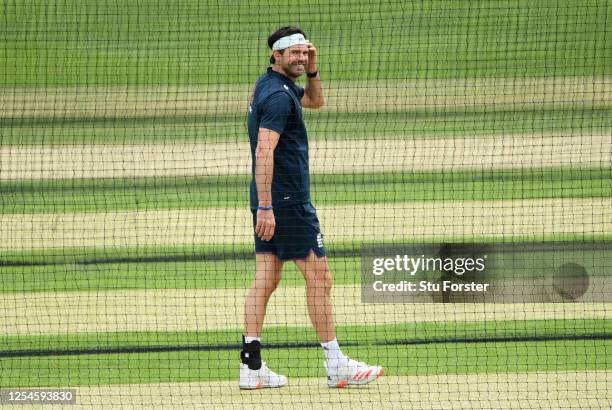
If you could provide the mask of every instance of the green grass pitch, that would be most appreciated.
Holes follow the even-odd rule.
[[[276,0],[246,0],[213,5],[198,0],[133,2],[67,1],[54,3],[35,1],[0,3],[0,106],[15,112],[0,116],[0,150],[29,145],[36,147],[75,144],[103,144],[242,143],[247,150],[244,111],[214,107],[230,94],[218,91],[220,86],[246,90],[267,66],[269,51],[264,43],[268,34],[282,24],[300,24],[319,48],[321,75],[332,97],[345,86],[366,94],[368,86],[395,88],[398,79],[409,80],[413,95],[434,80],[449,81],[438,91],[449,99],[436,103],[403,101],[401,95],[372,107],[366,103],[305,114],[311,139],[347,141],[495,137],[502,143],[505,135],[608,135],[612,128],[612,106],[606,94],[596,101],[579,101],[562,79],[575,78],[603,87],[612,77],[611,7],[604,1],[588,0],[480,2],[475,0],[397,1],[375,4],[369,1],[323,0],[292,5]],[[457,374],[610,370],[612,366],[612,322],[607,319],[568,319],[453,322],[339,326],[339,339],[347,342],[346,353],[385,366],[388,374],[406,376]],[[0,335],[0,386],[73,386],[226,380],[235,380],[241,329],[221,330]],[[165,246],[103,248],[34,249],[0,255],[0,295],[7,300],[59,291],[73,294],[151,289],[247,289],[254,269],[252,247],[212,245],[181,247],[170,243]],[[392,173],[316,174],[312,178],[315,205],[367,205],[397,202],[611,198],[611,164],[595,162],[586,166],[516,167],[506,170],[405,171]],[[247,208],[249,176],[221,176],[15,180],[0,179],[0,213],[9,215],[90,213],[195,208]],[[478,104],[456,104],[452,97],[462,96],[466,79],[503,79],[504,85],[526,77],[549,81],[546,92],[558,91],[567,101],[486,102],[486,96],[497,91],[483,86]],[[107,97],[95,106],[109,108],[110,115],[57,114],[37,108],[36,96],[64,88],[77,87]],[[186,87],[178,99],[202,94],[214,104],[202,115],[177,112],[175,99],[161,101],[158,116],[138,108],[126,113],[111,110],[132,94],[143,100],[163,87]],[[320,348],[283,346],[266,351],[268,362],[291,377],[324,377]],[[329,243],[331,266],[337,286],[359,284],[359,243]],[[317,342],[312,328],[269,326],[263,335],[266,343]],[[597,232],[592,231],[512,240],[612,240],[612,232]],[[303,280],[294,267],[287,267],[283,286],[303,286]],[[520,87],[502,88],[501,97],[520,99]],[[174,351],[109,352],[129,348],[169,348]],[[309,363],[306,373],[296,372],[296,356]],[[466,236],[448,241],[493,240]],[[16,107],[14,97],[34,100]],[[60,355],[36,354],[48,350],[61,351]],[[352,343],[364,335],[364,344]]]

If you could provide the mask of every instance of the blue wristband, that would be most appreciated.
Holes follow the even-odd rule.
[[[272,205],[268,206],[262,206],[261,205],[257,206],[257,209],[260,210],[272,210],[273,208],[273,206]]]

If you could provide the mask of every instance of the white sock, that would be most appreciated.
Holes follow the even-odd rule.
[[[333,368],[337,368],[342,366],[348,362],[348,358],[343,354],[336,339],[334,339],[325,343],[321,343],[328,363],[328,367]]]
[[[259,337],[245,336],[245,343],[247,343],[247,344],[252,342],[255,341],[261,342],[261,338]]]

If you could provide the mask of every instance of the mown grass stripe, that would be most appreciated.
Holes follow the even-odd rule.
[[[427,341],[451,339],[524,338],[569,337],[574,336],[586,338],[590,335],[608,335],[612,333],[612,319],[584,319],[569,318],[565,319],[531,320],[515,320],[443,322],[408,322],[400,324],[372,324],[356,326],[337,325],[338,340],[351,343],[379,344],[386,340]],[[109,332],[87,333],[64,333],[53,335],[34,335],[0,336],[0,350],[6,352],[36,350],[81,350],[150,347],[197,346],[235,346],[241,341],[242,330],[216,330],[186,332]],[[316,339],[316,335],[312,327],[291,327],[265,326],[263,334],[264,345],[281,345],[285,343],[295,344]]]
[[[177,261],[193,259],[227,261],[250,259],[255,260],[254,246],[247,244],[209,244],[175,245],[170,244],[161,246],[136,247],[132,246],[116,247],[65,247],[60,250],[53,248],[48,248],[28,250],[17,250],[2,252],[0,259],[0,266],[37,266],[54,265],[110,263],[144,263],[160,258],[167,260]],[[584,242],[597,242],[608,243],[612,241],[612,233],[566,233],[561,235],[517,235],[510,238],[502,238],[491,236],[467,235],[463,236],[445,236],[443,243],[496,243],[503,242],[508,243],[569,241]],[[387,244],[394,245],[423,243],[425,239],[418,237],[407,237],[393,240],[337,241],[326,246],[330,258],[354,256],[360,254],[362,246],[376,244]]]
[[[593,135],[609,133],[612,129],[612,108],[592,109],[580,107],[573,110],[542,110],[513,112],[465,113],[438,111],[418,113],[393,112],[357,113],[340,114],[325,112],[305,114],[310,141],[331,140],[345,140],[362,141],[370,139],[410,140],[453,138],[471,138],[490,135],[498,136],[549,133],[575,134],[578,129],[584,134]],[[19,146],[26,145],[111,144],[187,143],[208,142],[246,141],[245,116],[241,113],[228,116],[222,114],[195,119],[185,118],[154,118],[127,120],[116,118],[101,120],[80,119],[72,124],[59,121],[49,124],[32,125],[18,120],[0,120],[3,124],[2,146],[13,145]]]
[[[420,345],[374,346],[347,346],[343,351],[351,357],[385,367],[386,375],[415,375],[538,372],[578,371],[585,370],[610,370],[611,362],[606,352],[612,347],[612,340],[558,340],[544,342],[525,341],[520,343],[490,342],[476,344],[464,343],[440,343]],[[25,387],[36,386],[90,386],[108,384],[125,384],[227,380],[236,380],[239,357],[237,351],[195,351],[66,356],[0,358],[0,384],[4,385]],[[293,379],[316,377],[326,379],[321,348],[270,349],[265,352],[265,359],[274,370]]]
[[[242,348],[242,344],[230,344],[228,345],[200,345],[166,346],[130,347],[80,349],[52,350],[28,350],[0,351],[0,358],[63,356],[96,355],[148,353],[195,351],[214,351],[237,350]],[[442,344],[466,344],[489,343],[503,343],[569,341],[612,340],[612,334],[596,333],[596,334],[517,337],[456,338],[425,339],[413,340],[402,339],[398,340],[391,339],[368,344],[382,347],[387,346],[400,346]],[[266,349],[291,349],[320,348],[320,342],[295,342],[293,343],[266,343]],[[349,341],[343,343],[343,347],[365,347],[368,343]]]
[[[316,134],[326,125],[346,125],[348,130],[357,129],[355,122],[360,123],[362,131],[375,132],[380,124],[386,124],[388,129],[407,129],[405,122],[402,128],[400,120],[410,123],[410,129],[423,131],[431,127],[418,127],[437,120],[437,130],[459,128],[458,123],[472,124],[475,130],[479,129],[476,124],[496,123],[500,125],[515,120],[518,124],[500,129],[507,131],[529,129],[527,119],[539,119],[542,125],[552,128],[563,128],[568,120],[587,119],[591,122],[611,125],[606,120],[612,110],[612,98],[607,97],[606,78],[601,80],[601,89],[580,95],[581,99],[573,100],[574,94],[569,93],[571,101],[554,102],[553,84],[549,95],[544,94],[550,101],[544,104],[536,103],[503,103],[491,108],[493,102],[482,101],[480,107],[468,101],[455,105],[454,101],[438,103],[429,102],[429,106],[415,105],[409,92],[397,94],[392,99],[396,104],[388,105],[389,98],[383,94],[391,87],[397,87],[396,83],[378,84],[370,89],[382,94],[373,102],[374,95],[369,95],[369,104],[352,100],[347,96],[320,111],[305,111],[306,122],[314,124],[312,131]],[[146,89],[141,90],[143,96],[142,105],[150,104],[150,107],[131,110],[116,108],[115,104],[124,102],[126,97],[119,89],[116,93],[99,93],[111,101],[82,112],[76,107],[70,107],[64,102],[57,100],[74,98],[79,90],[70,90],[64,95],[49,87],[47,94],[57,93],[57,99],[47,102],[48,106],[39,107],[26,101],[21,104],[33,106],[25,110],[21,107],[9,116],[5,113],[0,114],[0,128],[14,128],[16,132],[36,129],[65,128],[85,131],[95,129],[124,128],[123,132],[134,134],[136,129],[155,126],[163,128],[182,125],[203,126],[213,123],[218,127],[243,124],[246,117],[244,99],[251,91],[247,90],[234,97],[238,100],[231,109],[224,111],[216,106],[223,102],[216,99],[200,102],[202,112],[192,109],[195,113],[185,113],[183,107],[176,103],[174,93],[167,96],[173,99],[166,101],[145,100]],[[21,103],[13,96],[11,104],[0,96],[0,106],[11,108],[14,103]],[[81,90],[84,98],[95,99],[97,94]],[[348,93],[357,94],[361,88],[347,86]],[[519,95],[516,99],[537,98],[533,95]],[[551,121],[567,119],[554,127]],[[17,98],[29,91],[16,92]],[[599,102],[593,102],[602,95],[606,97]],[[36,91],[31,91],[33,100],[36,100]],[[491,95],[484,94],[483,98],[494,99]],[[5,92],[4,98],[10,96],[11,92]],[[416,86],[424,88],[426,83]],[[483,133],[487,127],[480,127]],[[463,95],[456,99],[466,99]],[[160,105],[165,107],[160,113]],[[591,82],[599,81],[592,77]],[[489,93],[495,90],[482,90]],[[502,98],[509,99],[505,93]],[[207,104],[214,107],[206,108]]]
[[[530,168],[518,168],[510,170],[456,170],[452,172],[442,171],[410,171],[387,173],[364,173],[360,172],[350,173],[315,174],[311,175],[311,182],[317,186],[345,184],[353,184],[408,183],[500,182],[509,179],[515,181],[550,181],[608,179],[612,178],[612,167],[584,167],[578,168],[570,167]],[[161,189],[169,187],[180,188],[194,188],[199,187],[220,188],[224,185],[234,188],[248,184],[251,177],[243,175],[231,175],[223,176],[216,175],[212,176],[195,176],[139,178],[120,179],[112,178],[103,178],[35,180],[0,180],[0,193],[5,194],[20,192],[42,192],[51,191],[56,193],[64,191],[72,192],[81,190],[90,191],[123,189]]]
[[[520,2],[504,3],[503,8],[466,0],[457,1],[419,2],[408,5],[401,2],[378,3],[326,0],[317,3],[318,13],[305,13],[299,20],[321,52],[320,69],[327,79],[397,79],[398,74],[408,78],[466,78],[470,77],[590,75],[609,74],[611,70],[607,59],[606,24],[612,13],[604,1],[541,1],[526,11]],[[282,2],[270,2],[269,7],[275,11],[273,19],[261,18],[257,13],[245,14],[245,10],[261,10],[261,3],[257,1],[202,6],[195,0],[170,8],[160,3],[152,3],[145,13],[132,4],[108,4],[102,10],[96,1],[87,0],[74,7],[72,2],[57,4],[50,14],[41,3],[6,3],[3,22],[6,46],[0,50],[2,85],[65,85],[206,84],[213,80],[220,83],[252,83],[270,57],[263,38],[282,22],[295,21],[293,10],[284,10]],[[349,32],[352,40],[351,53],[346,52],[338,40]],[[45,15],[44,29],[34,23],[33,16]],[[241,16],[241,32],[232,29],[236,16]],[[136,41],[139,49],[125,48],[127,41]],[[248,50],[249,62],[245,64],[244,55],[233,50]],[[407,26],[396,27],[396,21],[407,21]],[[87,22],[87,36],[83,35],[83,22]]]
[[[252,253],[233,260],[232,254],[216,254],[171,255],[145,258],[139,257],[84,259],[80,261],[64,262],[60,260],[0,261],[0,294],[31,292],[103,291],[125,289],[245,289],[250,286],[255,270],[255,259]],[[511,250],[499,245],[491,246],[487,252],[489,257],[496,256],[496,272],[513,272],[517,279],[522,277],[529,281],[533,280],[534,272],[546,272],[569,261],[584,260],[584,252],[588,252],[588,259],[582,263],[592,279],[603,280],[609,274],[603,265],[596,262],[606,258],[612,243],[560,242],[542,244],[526,242]],[[327,254],[335,285],[355,285],[361,283],[362,262],[359,250],[347,248]],[[304,280],[293,263],[286,263],[283,270],[282,286],[304,286]],[[521,261],[520,268],[515,267],[516,261]],[[512,251],[514,255],[501,255]]]
[[[570,169],[539,169],[517,168],[516,170],[486,171],[368,173],[312,175],[313,202],[318,205],[385,203],[413,201],[534,199],[539,198],[567,198],[612,197],[612,168]],[[16,213],[97,212],[104,211],[226,207],[233,208],[248,207],[249,176],[210,176],[204,177],[116,178],[9,181],[0,181],[0,213]]]

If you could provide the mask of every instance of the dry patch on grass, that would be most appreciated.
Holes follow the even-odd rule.
[[[147,408],[192,408],[255,409],[361,409],[384,408],[423,409],[530,409],[576,408],[609,409],[611,402],[608,392],[612,389],[612,371],[576,371],[572,372],[552,372],[403,376],[386,375],[373,384],[361,388],[329,389],[324,378],[310,378],[290,379],[288,385],[281,389],[268,389],[252,391],[238,390],[237,380],[212,382],[145,384],[91,386],[78,388],[78,403],[80,408]]]
[[[361,140],[315,140],[310,143],[310,169],[312,173],[323,174],[371,172],[494,170],[505,170],[521,168],[563,167],[608,168],[612,162],[612,141],[609,135],[575,135],[553,134],[549,135],[515,135],[473,138],[398,139],[380,138]],[[99,144],[40,146],[0,146],[0,180],[36,180],[82,178],[120,178],[241,175],[251,175],[251,155],[247,140],[243,144],[222,142],[167,144]]]
[[[322,206],[317,209],[327,243],[339,242],[390,241],[403,238],[422,241],[467,237],[514,237],[521,236],[538,237],[569,234],[612,234],[612,198],[566,198],[560,199],[457,201],[430,201],[337,206]],[[0,214],[0,251],[25,251],[39,249],[59,249],[69,247],[92,248],[139,247],[170,245],[217,244],[249,244],[253,242],[252,214],[246,209],[209,208],[205,209],[174,209],[168,210],[79,213]]]
[[[243,328],[243,312],[247,289],[141,289],[135,290],[76,292],[30,292],[4,294],[0,300],[0,334],[4,336],[109,332],[146,331],[157,332],[235,330]],[[336,325],[399,324],[421,322],[460,322],[553,319],[563,320],[580,319],[610,319],[612,303],[571,304],[567,303],[497,304],[361,304],[361,287],[344,285],[333,287],[333,299]],[[265,326],[296,327],[310,326],[306,305],[305,287],[281,287],[274,294],[268,306]],[[245,275],[253,276],[253,272],[244,272]]]
[[[419,111],[423,110],[530,109],[546,106],[553,106],[558,108],[606,105],[612,102],[612,79],[608,77],[579,76],[575,77],[518,77],[412,80],[385,80],[324,82],[328,105],[322,110],[332,112],[354,112],[365,113]],[[202,86],[120,86],[13,88],[3,88],[0,92],[0,118],[83,118],[109,118],[200,115],[207,114],[245,114],[247,106],[247,99],[253,85],[237,85],[215,84]]]

